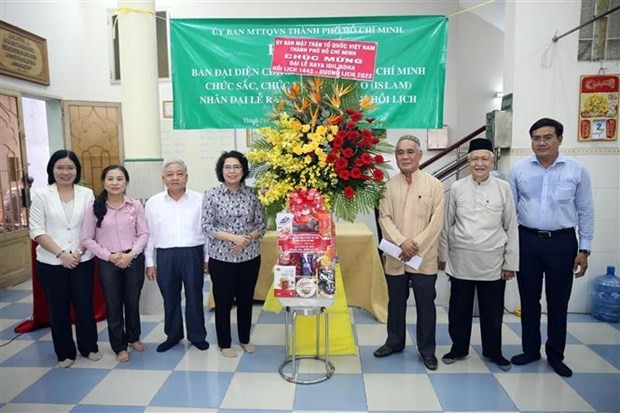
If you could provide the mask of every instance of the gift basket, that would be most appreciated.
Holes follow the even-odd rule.
[[[278,251],[278,260],[274,270],[274,295],[284,307],[326,307],[331,305],[336,293],[335,272],[336,259],[335,228],[331,214],[325,210],[322,197],[316,189],[300,189],[290,194],[287,212],[281,212],[276,215],[276,224]]]

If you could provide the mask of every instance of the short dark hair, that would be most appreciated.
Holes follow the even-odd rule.
[[[564,126],[561,123],[553,119],[549,118],[542,118],[535,122],[530,128],[529,133],[531,138],[533,131],[534,131],[540,128],[549,126],[554,128],[557,136],[562,138]]]
[[[73,183],[75,184],[80,182],[82,169],[81,164],[76,154],[72,151],[63,149],[57,151],[52,154],[48,162],[46,170],[48,177],[48,184],[50,185],[55,183],[54,171],[54,167],[57,161],[65,158],[69,158],[75,165],[76,169],[76,176]]]
[[[243,175],[240,182],[244,182],[246,178],[249,174],[249,166],[248,161],[244,154],[235,150],[231,150],[222,153],[217,162],[215,169],[218,181],[220,182],[224,182],[223,168],[226,159],[230,158],[234,158],[240,161],[243,171]]]

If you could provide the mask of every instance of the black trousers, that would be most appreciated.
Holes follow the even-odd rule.
[[[501,347],[501,334],[504,306],[505,280],[481,281],[459,279],[451,276],[450,298],[449,305],[449,333],[453,343],[451,351],[455,356],[464,357],[469,353],[472,325],[472,321],[475,291],[477,291],[480,314],[480,325],[483,355],[492,359],[499,359],[503,357]]]
[[[416,331],[416,339],[418,351],[423,357],[435,356],[436,342],[435,338],[436,330],[436,309],[434,301],[436,297],[435,285],[437,276],[404,272],[404,275],[394,276],[386,274],[389,298],[387,328],[388,336],[385,344],[397,350],[401,350],[405,348],[406,328],[406,317],[407,301],[409,297],[409,288],[410,282],[413,289],[416,305],[417,314]]]
[[[250,343],[250,336],[254,290],[256,285],[262,257],[258,257],[244,262],[236,263],[225,262],[211,258],[209,260],[209,267],[213,288],[213,296],[215,304],[215,315],[217,339],[219,348],[231,348],[231,335],[230,316],[233,303],[236,300],[237,310],[237,328],[240,343],[245,344]]]
[[[38,279],[44,291],[48,306],[54,349],[59,361],[67,359],[76,360],[76,348],[72,332],[70,312],[72,303],[75,311],[75,316],[77,347],[80,353],[86,357],[92,352],[98,352],[97,340],[98,336],[93,306],[94,270],[94,259],[80,263],[75,269],[68,269],[60,265],[49,265],[37,261],[36,266]]]
[[[548,320],[546,350],[547,358],[554,360],[563,360],[566,341],[568,304],[574,279],[573,267],[578,247],[577,239],[574,233],[567,233],[548,238],[540,238],[535,234],[520,229],[519,233],[520,257],[520,269],[517,276],[521,305],[522,343],[523,353],[530,355],[536,355],[540,354],[541,338],[540,325],[543,273],[545,280],[545,290],[547,302],[547,316]]]
[[[183,321],[181,303],[181,291],[184,287],[185,295],[185,312],[187,335],[190,342],[203,342],[206,338],[206,332],[203,299],[204,273],[204,254],[203,245],[191,247],[157,249],[156,255],[157,261],[157,282],[163,298],[165,319],[164,320],[164,331],[169,341],[179,341],[184,337],[183,328]]]
[[[116,353],[127,350],[128,344],[140,340],[141,330],[139,308],[140,297],[145,277],[145,266],[144,255],[140,254],[132,263],[130,267],[122,269],[107,261],[98,260],[99,278],[105,300],[109,339],[112,349]]]

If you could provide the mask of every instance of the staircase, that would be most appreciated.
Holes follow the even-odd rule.
[[[439,160],[450,154],[455,153],[455,159],[433,172],[431,174],[441,181],[445,181],[454,176],[458,179],[461,171],[467,167],[467,160],[466,151],[462,150],[463,146],[468,144],[470,140],[478,137],[486,131],[486,126],[482,126],[463,138],[451,145],[420,165],[420,169],[424,169],[429,167]],[[496,153],[496,158],[497,160],[498,153]]]

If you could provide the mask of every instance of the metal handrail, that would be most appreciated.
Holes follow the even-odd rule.
[[[436,161],[442,158],[455,149],[457,149],[463,144],[468,142],[475,137],[486,130],[486,126],[482,126],[463,138],[448,147],[430,159],[424,162],[420,165],[420,169],[424,169]]]
[[[558,41],[564,37],[590,24],[610,14],[620,10],[620,6],[617,6],[599,15],[594,17],[590,20],[558,36],[559,35],[554,35],[552,39],[554,43]]]
[[[441,181],[443,181],[449,178],[455,174],[461,171],[467,163],[467,157],[461,157],[456,160],[440,170],[435,172],[433,175],[434,176]]]

